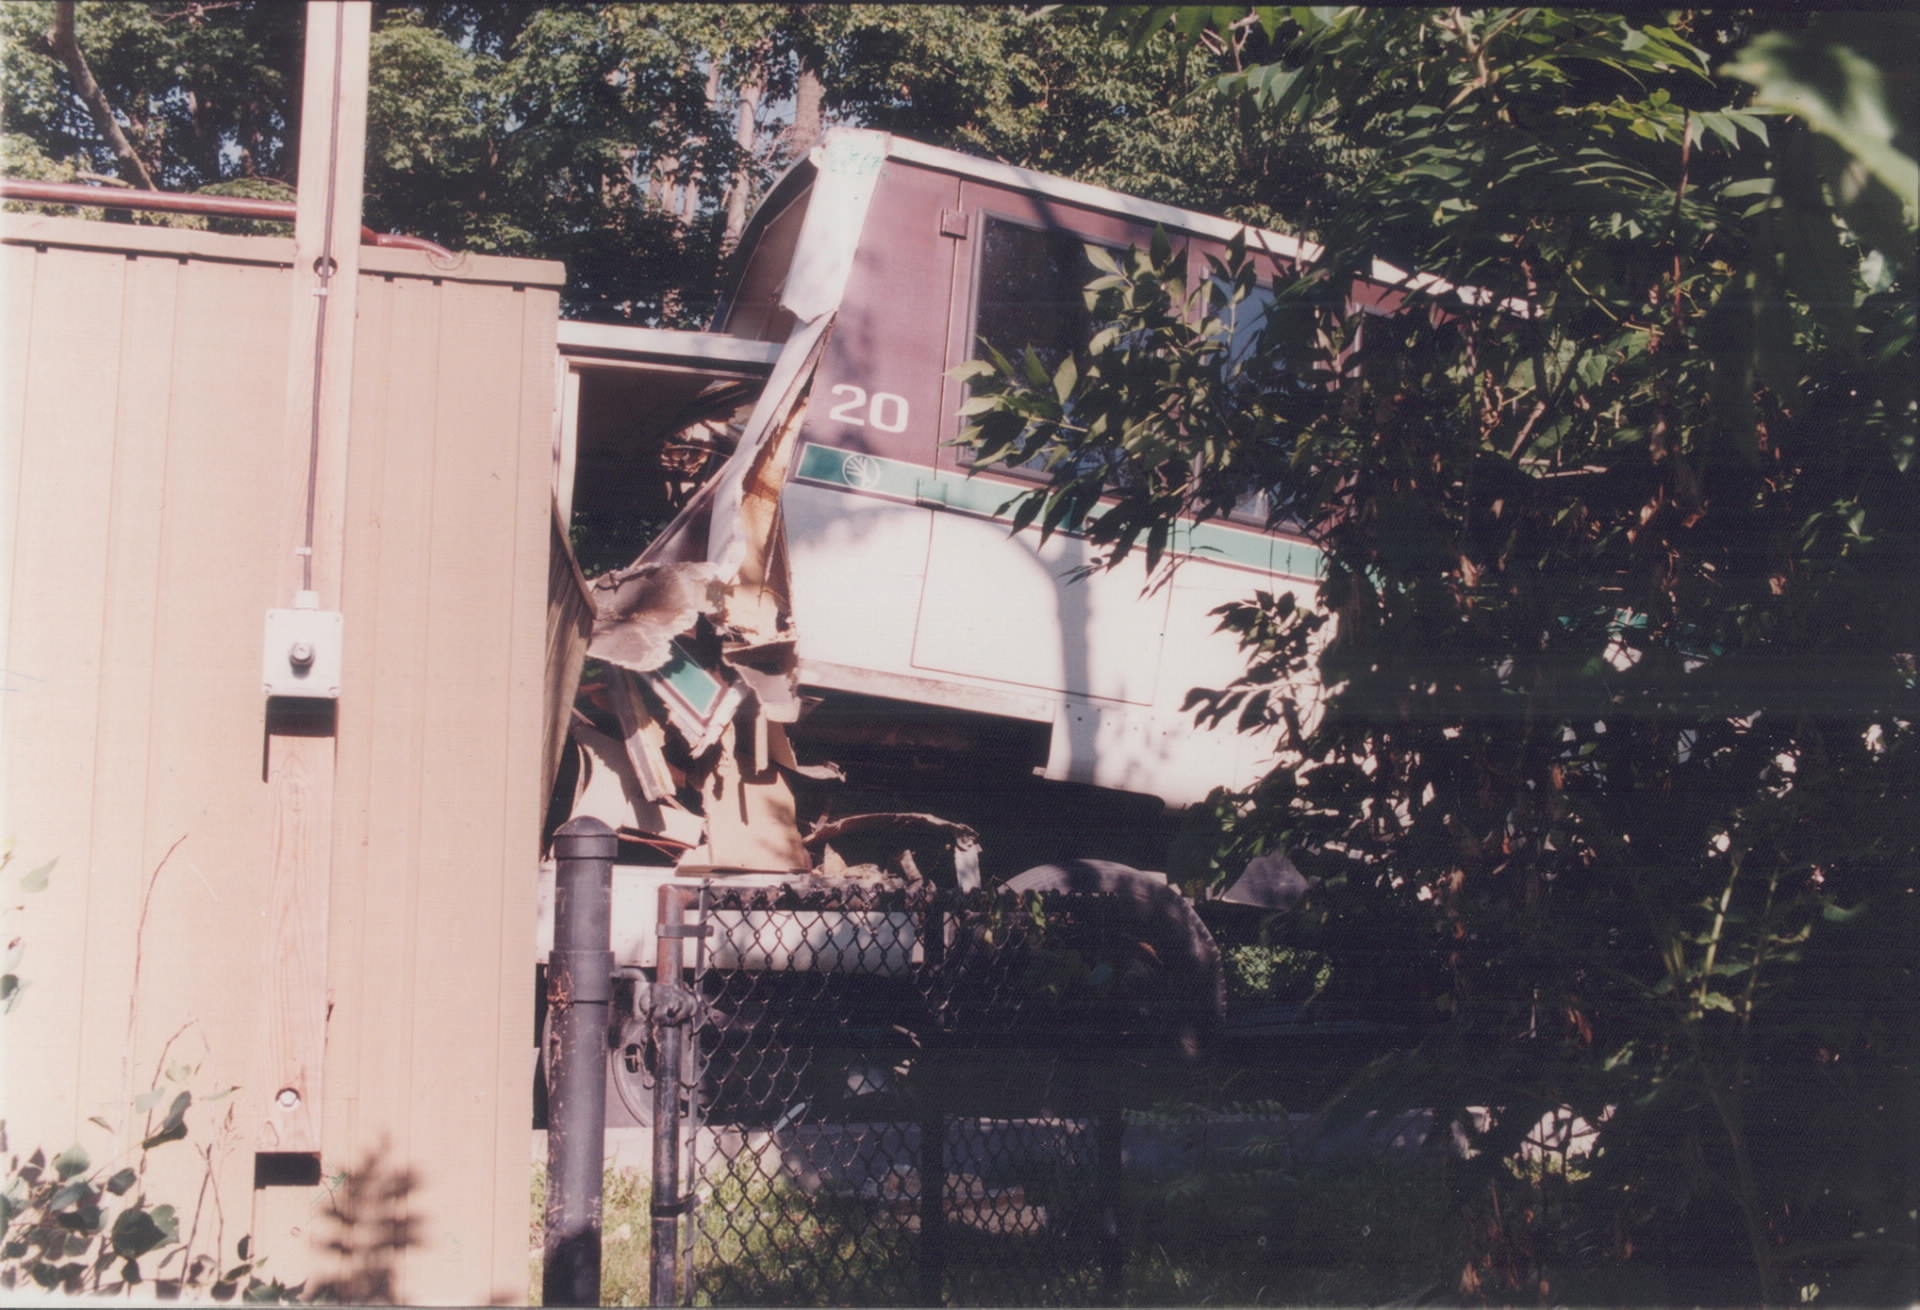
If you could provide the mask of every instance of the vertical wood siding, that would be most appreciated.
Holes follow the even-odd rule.
[[[20,936],[27,987],[6,1023],[0,1107],[13,1149],[85,1143],[98,1160],[139,1141],[130,1102],[169,1064],[198,1098],[237,1084],[237,1093],[195,1106],[190,1142],[209,1147],[227,1258],[250,1227],[281,1277],[305,1272],[371,1298],[452,1304],[524,1295],[532,1040],[530,959],[538,852],[557,266],[471,258],[449,272],[408,251],[367,251],[360,285],[341,597],[348,642],[339,717],[327,969],[328,998],[322,1187],[254,1190],[252,1130],[272,1089],[258,1084],[267,999],[259,983],[272,841],[259,661],[263,611],[292,601],[278,594],[291,242],[8,216],[4,257],[4,452],[0,452],[1,834],[14,848],[8,878],[58,858],[46,891],[7,897],[6,937]],[[155,1150],[149,1182],[189,1207],[207,1167],[186,1143]],[[407,1241],[381,1244],[376,1224],[404,1219]]]

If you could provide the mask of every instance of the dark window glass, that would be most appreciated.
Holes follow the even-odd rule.
[[[1237,306],[1230,306],[1233,289],[1231,281],[1215,276],[1210,279],[1214,314],[1225,315],[1230,313],[1233,331],[1229,354],[1230,360],[1242,364],[1253,354],[1269,314],[1277,298],[1270,285],[1258,283]]]
[[[1100,272],[1087,257],[1087,238],[1077,233],[1033,228],[989,216],[985,220],[976,297],[974,358],[987,358],[979,343],[985,341],[1018,369],[1031,348],[1050,374],[1076,349],[1084,347],[1098,327],[1086,306],[1085,288]],[[1044,456],[1020,465],[1001,464],[1003,471],[1035,474],[1044,473]],[[961,463],[971,462],[972,451],[961,451]]]
[[[1041,230],[989,217],[985,221],[974,334],[1016,364],[1031,347],[1051,371],[1076,347],[1085,345],[1096,328],[1085,304],[1084,288],[1098,273],[1086,255],[1086,238],[1075,233]]]

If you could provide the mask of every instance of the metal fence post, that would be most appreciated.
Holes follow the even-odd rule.
[[[926,1063],[933,1050],[927,1049],[917,1059],[916,1097],[919,1107],[919,1154],[920,1224],[919,1265],[921,1302],[932,1307],[945,1304],[945,1201],[946,1183],[944,1102],[941,1073]],[[922,941],[923,962],[930,976],[937,976],[945,956],[945,915],[937,901],[926,909]],[[925,1034],[930,1047],[937,1047],[937,1036],[932,1032]]]
[[[660,889],[657,928],[656,998],[652,1011],[657,1059],[654,1092],[649,1300],[654,1307],[680,1304],[679,1223],[685,1208],[680,1193],[679,1163],[685,1027],[693,1012],[682,983],[683,955],[682,943],[688,934],[685,918],[687,890],[667,885]]]
[[[1094,1095],[1095,1171],[1099,1197],[1099,1248],[1102,1302],[1119,1306],[1124,1290],[1124,1268],[1129,1246],[1123,1195],[1123,1148],[1124,1118],[1116,1093],[1117,1071],[1100,1070],[1097,1074]]]
[[[599,1306],[602,1261],[602,1178],[606,1108],[606,1064],[614,963],[611,948],[611,869],[618,842],[611,828],[596,818],[571,819],[555,836],[556,873],[554,942],[548,965],[549,1050],[548,1179],[544,1223],[543,1303],[550,1306]]]

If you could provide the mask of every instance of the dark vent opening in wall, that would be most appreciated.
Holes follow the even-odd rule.
[[[319,1154],[311,1152],[258,1152],[255,1156],[254,1185],[255,1189],[279,1186],[317,1186],[321,1179],[321,1163]]]

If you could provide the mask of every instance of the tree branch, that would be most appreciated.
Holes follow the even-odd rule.
[[[74,85],[75,93],[87,107],[94,121],[118,157],[126,180],[144,189],[157,190],[158,186],[121,127],[105,94],[92,73],[79,44],[75,27],[75,0],[59,0],[55,10],[55,23],[51,38],[51,47],[65,64]]]

